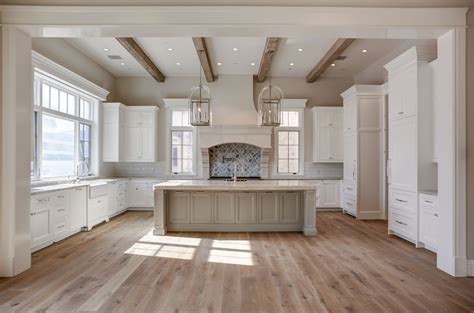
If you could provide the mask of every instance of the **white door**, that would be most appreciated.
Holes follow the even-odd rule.
[[[298,224],[300,221],[300,192],[282,192],[280,200],[280,222],[284,224]]]
[[[351,132],[356,130],[357,124],[357,98],[353,98],[345,101],[344,100],[343,117],[344,131],[347,132]]]
[[[141,161],[143,154],[143,143],[142,128],[138,127],[125,127],[124,132],[124,155],[125,161]]]
[[[236,205],[236,223],[242,223],[251,224],[257,222],[257,198],[256,193],[250,192],[239,192],[241,193],[236,193],[235,197]]]
[[[30,214],[30,218],[31,246],[35,247],[48,242],[48,241],[52,241],[53,237],[52,213],[49,207],[47,207],[36,210]]]
[[[87,190],[86,192],[87,187],[79,187],[71,190],[69,198],[70,202],[69,204],[70,212],[70,228],[72,231],[79,230],[86,226],[87,222],[86,218],[87,210]]]
[[[193,192],[191,195],[191,223],[198,224],[208,224],[212,223],[212,192]]]
[[[190,193],[186,192],[170,192],[168,199],[168,221],[173,224],[185,223],[189,223],[190,219]]]
[[[258,199],[259,203],[258,207],[259,213],[258,222],[261,224],[267,224],[265,223],[274,224],[279,223],[279,199],[280,195],[276,192],[263,192],[258,194]]]
[[[214,211],[213,218],[213,222],[217,224],[224,223],[235,223],[235,197],[234,193],[226,192],[215,192],[213,198],[213,207]]]
[[[415,115],[417,110],[418,96],[418,73],[418,67],[416,62],[403,70],[402,75],[402,109],[403,115],[402,113],[401,117],[407,117]]]
[[[344,163],[343,167],[344,180],[351,181],[356,181],[357,179],[356,175],[357,157],[357,152],[356,148],[357,140],[357,132],[344,133],[344,152],[343,150],[344,158]]]
[[[412,117],[391,122],[389,129],[389,183],[392,188],[409,191],[417,192],[417,174],[416,135],[416,121],[415,117]]]

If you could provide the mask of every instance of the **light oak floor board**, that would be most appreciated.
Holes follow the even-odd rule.
[[[436,269],[436,255],[426,250],[417,249],[411,244],[396,237],[387,235],[387,223],[383,221],[360,221],[339,212],[317,212],[318,237],[306,237],[300,233],[214,233],[176,232],[163,236],[152,236],[153,212],[127,212],[85,233],[78,234],[33,254],[31,269],[13,278],[0,278],[0,312],[269,312],[474,312],[474,278],[454,278]]]

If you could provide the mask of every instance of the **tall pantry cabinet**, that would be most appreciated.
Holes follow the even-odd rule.
[[[419,245],[419,221],[418,192],[425,190],[437,190],[437,168],[433,160],[433,110],[432,87],[433,79],[429,62],[436,57],[436,48],[421,47],[415,46],[403,53],[395,59],[384,66],[388,72],[388,152],[387,171],[388,185],[389,233],[400,237]]]
[[[383,206],[383,194],[382,177],[383,173],[382,146],[383,141],[382,120],[382,109],[383,91],[381,86],[375,85],[355,85],[341,94],[343,101],[343,119],[344,147],[343,158],[344,162],[342,192],[342,205],[343,211],[360,219],[380,219],[384,217]]]

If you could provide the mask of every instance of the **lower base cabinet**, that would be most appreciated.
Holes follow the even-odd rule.
[[[430,251],[437,252],[438,244],[438,235],[439,213],[437,202],[437,195],[421,193],[419,197],[420,223],[420,241],[423,246]]]
[[[300,225],[302,217],[302,192],[218,192],[196,191],[187,192],[173,191],[167,193],[167,220],[169,225],[203,224],[204,225],[255,225],[258,229],[258,225],[275,225],[279,224]]]
[[[317,203],[317,208],[341,208],[340,199],[340,194],[341,184],[339,180],[325,180],[321,182],[319,190],[319,197]]]

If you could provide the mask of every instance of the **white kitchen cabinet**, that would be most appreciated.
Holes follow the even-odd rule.
[[[240,192],[235,194],[235,198],[236,204],[235,203],[236,213],[236,223],[240,223],[249,224],[257,223],[257,194],[253,192]]]
[[[229,192],[215,192],[213,195],[213,207],[214,211],[213,218],[213,222],[216,224],[224,224],[235,223],[235,193]]]
[[[116,182],[108,182],[108,190],[107,209],[107,213],[109,217],[111,217],[115,215],[118,211],[118,209],[119,211],[117,198],[118,194],[118,183]]]
[[[337,180],[324,180],[320,185],[320,189],[318,202],[317,207],[320,208],[337,208],[341,207],[340,202],[340,182]]]
[[[86,226],[87,222],[86,218],[87,212],[87,189],[86,185],[81,187],[77,187],[69,191],[69,201],[70,223],[70,227],[71,233],[75,233],[80,231]]]
[[[343,162],[343,142],[342,107],[315,107],[312,109],[313,113],[313,162],[324,163],[332,163]]]
[[[278,192],[260,192],[258,195],[258,201],[259,213],[258,222],[261,224],[275,224],[279,222],[279,204],[280,196]]]
[[[188,223],[190,222],[190,216],[191,208],[190,210],[191,202],[191,196],[189,192],[181,192],[177,191],[175,192],[170,192],[168,199],[169,203],[168,208],[168,219],[169,223],[173,224]]]
[[[48,195],[41,195],[32,197],[32,201],[30,217],[30,223],[31,243],[32,251],[35,251],[53,243],[54,236],[53,219],[52,210],[49,204],[50,200]],[[41,205],[34,205],[38,201],[46,201]],[[46,204],[44,203],[49,202]]]
[[[129,190],[128,194],[130,199],[129,207],[136,208],[154,208],[154,198],[153,185],[159,182],[155,180],[137,179],[132,179],[129,184]]]
[[[200,192],[196,191],[191,193],[191,223],[196,224],[208,224],[212,223],[212,194],[208,192]]]
[[[119,162],[123,160],[123,137],[125,106],[120,103],[105,102],[103,105],[103,138],[102,142],[103,160],[105,162]]]
[[[436,253],[438,245],[438,236],[439,214],[439,210],[437,202],[437,195],[430,193],[420,193],[419,197],[420,219],[420,241],[424,246],[427,249]]]
[[[300,209],[301,193],[297,192],[281,192],[280,195],[280,223],[287,224],[296,224],[300,222]]]
[[[109,220],[108,213],[108,195],[109,189],[108,184],[103,184],[91,185],[88,187],[87,220],[87,230],[91,230],[95,226],[105,221],[107,222]]]
[[[347,189],[343,188],[342,202],[343,211],[355,216],[360,219],[378,219],[383,218],[384,212],[382,198],[382,188],[380,188],[384,174],[382,170],[383,159],[382,138],[382,107],[383,91],[381,86],[375,85],[355,85],[341,94],[344,104],[344,140],[344,147],[343,156],[344,162],[343,175],[344,180],[343,184],[352,185],[357,192],[351,192]]]
[[[421,246],[421,237],[419,229],[421,215],[427,213],[419,208],[418,193],[422,190],[437,190],[437,168],[433,160],[433,82],[430,63],[436,56],[436,48],[431,49],[414,46],[384,66],[388,72],[388,83],[389,117],[388,132],[389,142],[387,168],[387,179],[389,186],[389,233],[403,238]]]
[[[124,142],[124,161],[135,162],[155,162],[157,153],[156,135],[157,125],[157,115],[158,109],[155,107],[128,107],[125,111]]]
[[[104,114],[103,127],[103,160],[106,162],[155,162],[157,154],[157,145],[156,141],[157,135],[157,116],[158,108],[153,106],[125,106],[119,103],[103,103]]]

